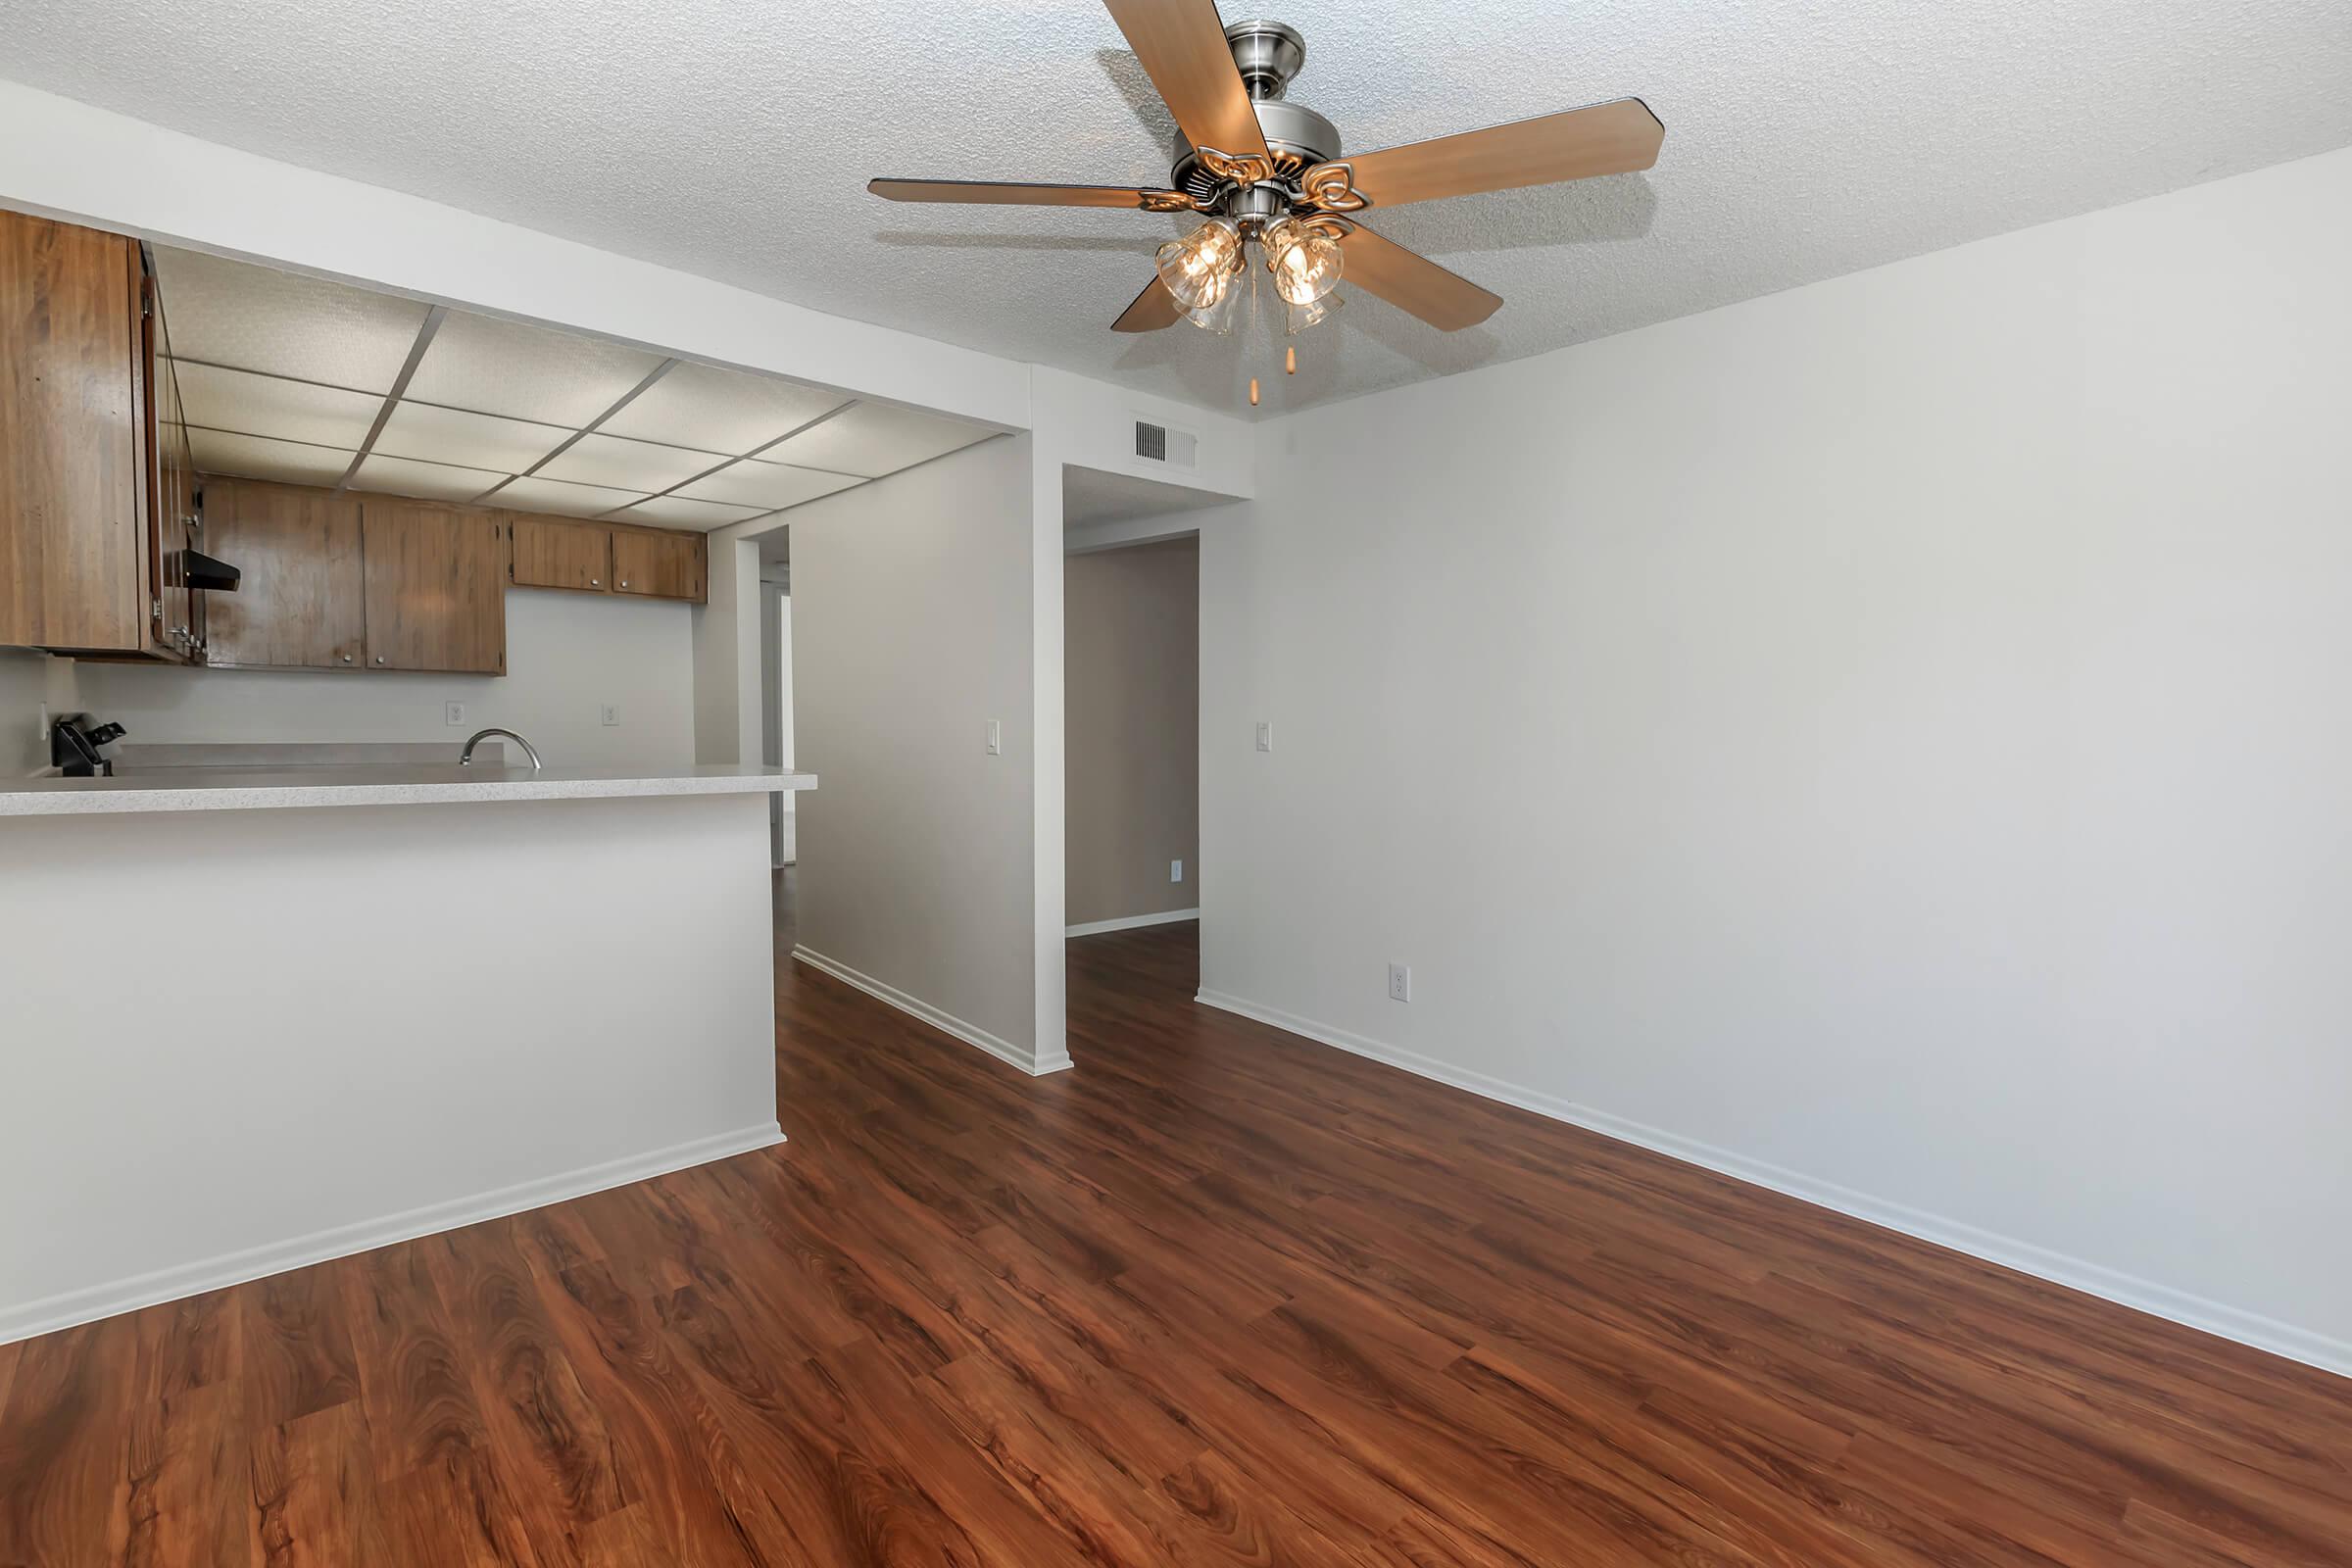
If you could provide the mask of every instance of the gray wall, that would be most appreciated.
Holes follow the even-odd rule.
[[[1065,763],[1066,918],[1071,926],[1194,907],[1199,884],[1199,545],[1196,537],[1072,556],[1065,564]],[[1169,861],[1185,861],[1185,881],[1170,882]]]
[[[1033,763],[1032,461],[1028,436],[1000,438],[795,510],[791,514],[795,762],[821,781],[798,802],[799,941],[804,949],[1025,1053],[1036,1050]],[[986,755],[985,727],[1000,721],[1003,755]]]
[[[40,712],[47,681],[45,655],[0,649],[0,777],[24,775],[48,765],[46,740],[40,728]]]

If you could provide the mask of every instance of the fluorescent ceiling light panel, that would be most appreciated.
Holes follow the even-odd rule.
[[[743,460],[681,488],[680,495],[693,499],[758,507],[763,510],[792,506],[866,482],[858,476],[802,468],[757,460]]]
[[[389,393],[428,311],[425,305],[324,280],[158,245],[155,254],[170,352],[176,357],[380,394]]]
[[[205,474],[242,477],[314,486],[330,486],[338,482],[349,468],[356,453],[320,446],[192,427],[187,431],[192,458],[198,469]]]
[[[642,493],[665,490],[724,460],[710,454],[593,433],[584,436],[538,470],[539,475],[553,479],[611,486]]]
[[[446,316],[405,392],[408,397],[423,402],[574,429],[596,418],[660,366],[661,358],[642,351],[547,328],[452,312]]]
[[[645,498],[639,492],[527,476],[515,479],[484,500],[487,506],[587,518]]]
[[[172,367],[186,420],[207,428],[355,450],[363,443],[384,402],[380,396],[250,372],[180,362]]]
[[[851,401],[848,397],[775,378],[680,363],[598,429],[611,434],[734,455],[750,452]]]
[[[350,488],[442,501],[468,501],[507,478],[507,473],[370,453],[353,476]]]
[[[612,519],[696,528],[708,531],[758,515],[765,509],[751,506],[725,505],[671,496],[656,496],[636,504]]]
[[[763,459],[874,478],[987,438],[997,432],[957,420],[877,404],[861,403],[760,454]]]
[[[404,400],[395,406],[372,450],[401,457],[492,469],[503,475],[527,470],[569,436],[567,429]]]

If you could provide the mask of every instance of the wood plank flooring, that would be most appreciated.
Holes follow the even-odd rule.
[[[1632,1564],[2338,1564],[2352,1562],[2352,1384],[2056,1289],[1194,1005],[1195,932],[1179,925],[1073,943],[1069,1008],[1078,1071],[1034,1083],[828,979],[779,961],[784,1148],[0,1348],[0,1565],[364,1565],[368,1568],[1161,1564],[1463,1568]]]

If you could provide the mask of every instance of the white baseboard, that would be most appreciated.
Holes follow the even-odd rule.
[[[1484,1098],[1500,1102],[1945,1248],[2198,1330],[2343,1376],[2352,1377],[2352,1344],[1932,1213],[1920,1210],[1441,1061],[1432,1057],[1225,994],[1201,989],[1196,1001]]]
[[[769,1122],[480,1194],[347,1225],[0,1309],[0,1345],[321,1262],[523,1211],[786,1142],[777,1122]]]
[[[1035,1077],[1069,1068],[1073,1063],[1064,1045],[1057,1045],[1054,1054],[1044,1055],[1030,1048],[1014,1044],[967,1022],[899,989],[802,946],[796,946],[792,956],[1001,1059]]]
[[[1173,910],[1075,924],[1065,927],[1065,937],[1074,938],[1198,919],[1200,913],[1198,907]]]

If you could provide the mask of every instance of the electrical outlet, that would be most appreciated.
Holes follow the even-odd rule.
[[[1181,883],[1184,879],[1184,861],[1180,858],[1170,860],[1170,883]]]
[[[445,723],[450,726],[463,726],[466,721],[466,705],[462,702],[450,701],[445,703]]]
[[[1410,1003],[1410,970],[1408,966],[1393,962],[1388,965],[1388,995],[1391,1000],[1401,1003]]]
[[[617,727],[621,724],[620,711],[617,704],[601,704],[601,722],[604,727]]]
[[[987,755],[994,756],[1002,755],[1002,741],[1000,720],[995,719],[987,720],[985,746]]]
[[[1270,722],[1258,722],[1255,726],[1255,750],[1262,753],[1270,753],[1273,749],[1273,730]]]

